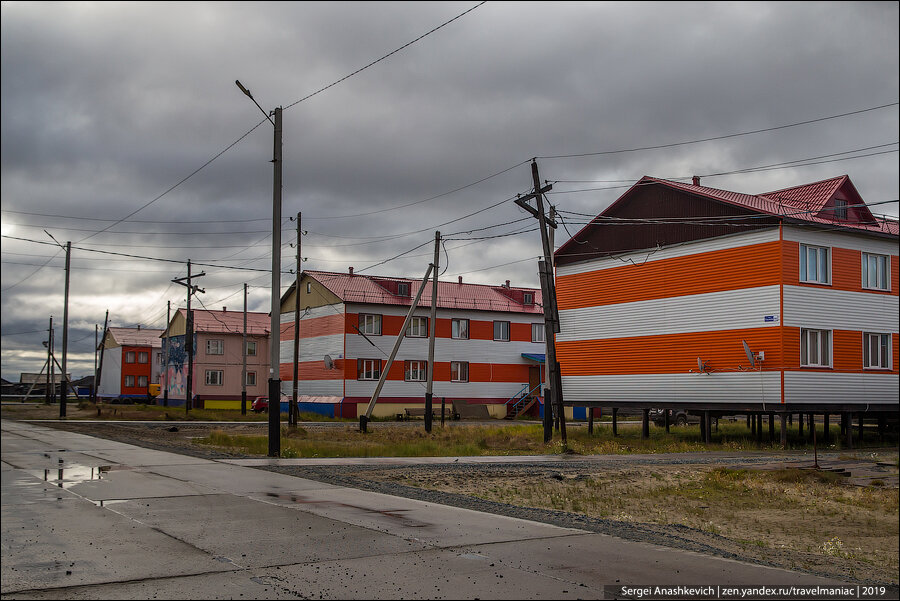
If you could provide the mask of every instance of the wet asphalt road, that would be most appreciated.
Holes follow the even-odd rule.
[[[2,593],[3,599],[146,598],[181,599],[274,598],[379,599],[442,598],[454,599],[627,598],[623,585],[841,585],[824,578],[616,538],[608,535],[342,486],[259,469],[233,461],[217,461],[163,452],[21,422],[2,421]]]

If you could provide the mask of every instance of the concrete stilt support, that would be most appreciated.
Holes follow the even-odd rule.
[[[711,420],[709,411],[704,411],[704,419],[703,419],[705,427],[704,434],[704,441],[707,445],[711,443]]]
[[[665,430],[668,435],[670,432],[670,417],[669,410],[665,408],[664,413],[664,420]]]
[[[642,431],[641,435],[642,439],[648,439],[650,435],[649,430],[649,409],[645,407],[642,411]]]
[[[612,428],[613,436],[618,436],[617,425],[617,416],[618,408],[614,407],[612,409]]]
[[[588,431],[589,435],[593,435],[594,429],[594,414],[593,407],[587,407],[588,417]]]
[[[762,444],[762,413],[756,413],[756,433],[757,443]]]
[[[878,426],[879,440],[883,443],[885,439],[885,431],[886,421],[884,415],[879,415],[878,420]]]

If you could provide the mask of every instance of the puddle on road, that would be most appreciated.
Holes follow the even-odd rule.
[[[92,467],[76,465],[70,465],[63,468],[54,469],[32,470],[25,470],[33,475],[46,482],[54,484],[60,488],[67,489],[75,485],[92,481],[100,481],[108,478],[111,471],[115,471],[132,468],[124,466],[115,466],[105,465]]]

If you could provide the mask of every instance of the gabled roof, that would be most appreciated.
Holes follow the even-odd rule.
[[[437,307],[447,309],[460,309],[542,314],[543,310],[541,304],[541,293],[539,289],[438,281]],[[395,278],[355,274],[315,271],[304,271],[305,275],[316,280],[344,302],[409,306],[414,298],[421,283],[421,279]],[[430,306],[432,283],[429,279],[419,301],[419,306]],[[408,295],[401,294],[398,284],[408,284]],[[532,294],[532,304],[525,304],[525,292]]]
[[[203,333],[243,334],[244,311],[216,311],[192,309],[194,316],[194,333]],[[271,325],[271,321],[268,313],[256,312],[247,312],[247,334],[259,336],[268,335]],[[179,307],[178,312],[183,320],[187,310]]]
[[[107,331],[107,336],[111,338],[114,343],[119,346],[135,346],[158,347],[162,346],[159,338],[163,331],[162,329],[109,327]]]

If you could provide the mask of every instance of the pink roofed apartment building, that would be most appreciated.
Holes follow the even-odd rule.
[[[221,311],[192,310],[194,317],[193,365],[191,390],[194,408],[227,409],[240,409],[243,389],[242,380],[244,357],[242,350],[244,335],[244,311],[227,311],[224,307]],[[186,309],[181,308],[173,316],[166,329],[160,335],[163,351],[168,344],[167,365],[161,382],[164,391],[168,387],[168,402],[172,405],[183,405],[187,394],[188,358],[185,336],[187,326]],[[246,393],[249,407],[255,397],[267,395],[269,330],[270,326],[268,313],[248,312],[246,316]],[[162,392],[157,402],[162,403]]]
[[[408,408],[423,408],[426,389],[432,284],[428,280],[393,364],[387,369],[387,360],[422,280],[354,274],[351,267],[348,273],[309,271],[302,273],[298,292],[295,284],[283,295],[281,309],[281,377],[283,394],[293,395],[294,309],[299,301],[299,332],[298,393],[301,410],[354,419],[365,412],[383,370],[388,370],[386,382],[373,412],[373,417],[393,417]],[[485,405],[493,417],[502,418],[530,404],[529,412],[540,413],[545,345],[540,290],[504,285],[467,284],[460,279],[455,282],[438,282],[434,368],[434,397],[437,412],[443,397],[449,409],[451,400]]]

